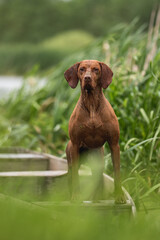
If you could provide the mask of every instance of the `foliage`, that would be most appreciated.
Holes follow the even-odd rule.
[[[156,0],[143,0],[139,1],[117,0],[112,1],[106,0],[74,0],[70,1],[52,0],[1,0],[0,3],[0,42],[6,43],[19,42],[32,42],[36,43],[53,36],[63,31],[77,29],[87,31],[97,36],[104,34],[116,24],[120,22],[128,22],[139,15],[141,23],[148,23],[151,11],[158,1]],[[145,11],[143,10],[145,5]]]
[[[25,43],[17,44],[19,43],[11,44],[0,44],[0,74],[16,74],[22,75],[33,68],[33,66],[38,65],[40,71],[50,68],[55,65],[63,59],[68,54],[72,53],[78,50],[92,42],[94,38],[89,34],[85,32],[76,30],[73,31],[67,31],[56,36],[52,38],[46,39],[45,41],[38,44]]]
[[[3,45],[0,45],[0,73],[5,75],[5,74],[9,75],[13,74],[17,75],[17,74],[21,75],[28,71],[29,71],[35,66],[33,65],[38,65],[40,70],[43,70],[50,67],[54,65],[64,57],[64,55],[61,51],[57,50],[53,50],[45,48],[43,48],[39,45],[40,46],[37,46],[29,44],[16,44],[12,45],[7,44]]]
[[[59,13],[58,8],[53,8],[50,1],[40,0],[6,0],[0,2],[0,17],[1,15],[0,28],[1,33],[0,40],[3,42],[37,42],[39,38],[40,40],[43,39],[51,34],[52,35],[55,33],[53,24],[56,20],[56,17]]]
[[[108,238],[113,240],[120,239],[126,240],[130,239],[132,240],[137,239],[148,240],[152,239],[159,240],[159,225],[160,217],[159,212],[153,211],[148,214],[144,215],[144,213],[139,214],[135,220],[125,215],[113,215],[113,213],[98,213],[90,211],[86,209],[79,208],[75,208],[61,212],[58,218],[54,207],[50,207],[47,211],[46,207],[40,208],[38,203],[36,204],[30,204],[26,205],[22,202],[7,199],[4,201],[1,200],[0,208],[1,214],[0,224],[1,230],[0,235],[1,239],[7,239],[20,240],[18,239],[31,240],[49,240],[56,239],[63,240],[64,238],[67,240],[78,239],[86,239],[90,240],[99,239],[104,239]]]
[[[42,44],[44,47],[52,49],[59,49],[63,52],[67,52],[67,54],[74,52],[74,51],[87,45],[93,41],[94,39],[92,35],[86,32],[77,30],[74,30],[70,31],[66,31],[55,36],[51,38],[45,40]]]

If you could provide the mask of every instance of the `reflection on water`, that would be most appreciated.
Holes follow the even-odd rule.
[[[17,90],[21,88],[24,82],[24,78],[19,76],[0,76],[0,99],[5,98],[7,98],[10,94],[12,92]],[[43,87],[45,85],[46,79],[38,79],[38,80],[32,77],[31,77],[27,79],[28,87],[33,87],[35,84],[38,85],[39,88]]]

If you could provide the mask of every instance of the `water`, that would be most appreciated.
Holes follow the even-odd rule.
[[[24,78],[20,76],[0,76],[0,99],[9,97],[9,96],[13,91],[17,91],[18,90],[23,86],[25,80],[26,81],[27,87],[27,88],[31,88],[35,86],[39,88],[43,87],[45,85],[46,81],[46,79],[39,79],[32,77],[30,77],[24,80]]]

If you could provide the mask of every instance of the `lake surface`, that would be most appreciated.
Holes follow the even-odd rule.
[[[37,79],[33,77],[30,77],[24,80],[24,78],[20,76],[0,76],[0,99],[5,98],[7,98],[9,96],[11,92],[16,91],[22,87],[24,83],[24,81],[28,81],[27,82],[28,89],[29,88],[33,87],[33,86],[38,84],[39,89],[40,88],[44,86],[46,82],[46,79]]]

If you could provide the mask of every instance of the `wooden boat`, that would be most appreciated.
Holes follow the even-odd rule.
[[[61,209],[74,206],[74,203],[69,202],[69,195],[67,177],[67,162],[66,160],[49,154],[39,153],[20,148],[0,148],[0,193],[3,194],[18,198],[19,199],[27,201],[31,201],[31,196],[33,202],[41,206],[48,208],[52,207],[57,206]],[[126,204],[115,204],[113,195],[114,189],[114,181],[111,177],[106,174],[103,174],[104,184],[104,193],[105,199],[97,202],[88,201],[87,196],[89,190],[86,186],[90,185],[92,175],[90,169],[85,166],[82,166],[79,171],[81,186],[81,190],[83,190],[83,200],[79,204],[81,207],[94,209],[104,213],[111,211],[115,213],[125,213],[130,215],[135,216],[136,212],[136,208],[133,200],[127,191],[123,188],[124,193],[127,200]]]

